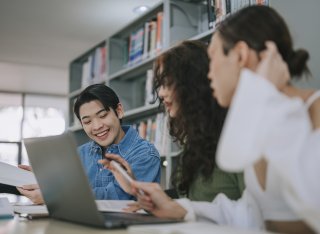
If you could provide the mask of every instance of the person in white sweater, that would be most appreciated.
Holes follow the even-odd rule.
[[[208,52],[211,62],[208,76],[211,81],[211,88],[220,105],[230,108],[219,144],[217,163],[226,170],[233,171],[244,170],[247,189],[238,201],[232,201],[220,194],[211,202],[192,202],[187,199],[172,200],[166,196],[158,185],[147,183],[134,182],[133,187],[145,193],[135,193],[139,201],[128,210],[142,208],[160,217],[179,218],[187,220],[211,220],[219,224],[248,228],[265,229],[285,233],[311,233],[315,230],[319,231],[320,195],[320,185],[316,182],[320,169],[320,148],[319,144],[320,110],[319,92],[297,88],[289,84],[290,77],[299,77],[308,72],[307,64],[308,52],[304,50],[293,50],[292,40],[288,29],[283,19],[274,9],[263,6],[249,6],[226,18],[218,27],[212,38]]]

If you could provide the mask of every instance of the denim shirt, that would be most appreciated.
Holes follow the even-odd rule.
[[[117,154],[126,160],[131,167],[137,181],[154,182],[160,183],[160,175],[161,171],[160,164],[160,156],[153,144],[141,138],[136,130],[129,126],[121,126],[125,133],[124,138],[117,144],[113,144],[106,148],[105,152],[110,153]],[[96,199],[99,200],[132,200],[135,198],[124,191],[116,180],[111,171],[104,169],[102,165],[98,163],[98,160],[104,158],[101,147],[94,141],[90,141],[78,147],[80,157]]]

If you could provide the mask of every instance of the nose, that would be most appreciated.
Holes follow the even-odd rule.
[[[163,85],[161,85],[158,92],[159,97],[162,98],[165,96],[165,89]]]
[[[212,83],[214,79],[214,77],[212,73],[213,73],[212,70],[213,69],[209,69],[207,76],[208,80],[209,79]]]
[[[101,128],[103,124],[101,120],[98,118],[94,118],[92,121],[92,126],[93,130],[97,130]]]

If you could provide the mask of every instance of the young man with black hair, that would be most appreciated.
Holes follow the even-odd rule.
[[[121,125],[122,119],[124,115],[123,107],[114,91],[106,85],[100,84],[95,84],[88,87],[79,94],[74,106],[74,112],[87,135],[92,140],[78,147],[79,154],[93,191],[97,200],[109,199],[114,200],[129,200],[135,198],[123,190],[118,183],[111,172],[103,167],[98,161],[104,157],[105,153],[111,153],[119,155],[130,164],[136,178],[136,180],[160,183],[160,156],[154,145],[140,137],[137,131],[130,126]],[[30,198],[34,203],[43,203],[40,191],[34,186],[30,188],[26,186],[25,189],[17,188],[20,192]]]

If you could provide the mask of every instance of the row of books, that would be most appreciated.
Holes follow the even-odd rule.
[[[262,5],[269,5],[269,0],[207,0],[208,20],[209,25],[209,29],[213,28],[220,22],[229,14],[235,12],[240,9],[247,6],[252,5],[257,5],[255,4]]]
[[[87,86],[92,84],[95,83],[95,80],[101,80],[106,79],[106,75],[107,71],[106,64],[107,50],[106,46],[101,46],[103,47],[98,47],[94,50],[92,54],[88,56],[87,60],[82,65],[81,86],[83,88],[87,87]]]
[[[132,32],[129,37],[128,50],[128,56],[127,65],[131,65],[135,64],[140,61],[149,57],[155,56],[157,53],[161,51],[162,47],[163,16],[163,12],[158,12],[155,18],[149,21],[145,22],[143,26]]]
[[[158,113],[155,117],[151,117],[145,120],[143,120],[137,123],[133,124],[133,126],[139,133],[139,134],[142,138],[147,140],[154,144],[157,149],[162,156],[167,154],[169,150],[170,139],[171,139],[169,135],[167,123],[167,115],[164,113]]]

